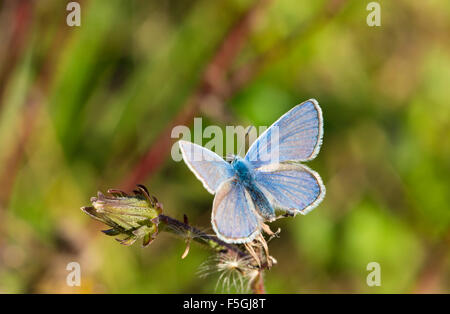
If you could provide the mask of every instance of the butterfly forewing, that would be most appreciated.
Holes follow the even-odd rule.
[[[183,159],[190,169],[203,184],[208,191],[213,194],[216,192],[221,183],[235,175],[230,164],[225,161],[219,156],[213,152],[198,145],[193,143],[181,140],[179,144],[183,157]]]
[[[298,105],[285,114],[261,135],[250,147],[245,158],[256,168],[269,164],[287,161],[307,161],[313,159],[319,151],[321,145],[323,133],[323,120],[321,110],[316,100],[312,99]]]

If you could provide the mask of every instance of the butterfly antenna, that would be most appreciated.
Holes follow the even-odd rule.
[[[254,127],[252,124],[251,126],[247,127],[244,139],[244,141],[241,146],[238,153],[239,157],[240,155],[241,154],[243,149],[245,148],[246,144],[249,140],[249,136],[250,132]]]

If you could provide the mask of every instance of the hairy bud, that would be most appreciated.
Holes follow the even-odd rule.
[[[81,208],[84,212],[93,218],[102,222],[112,228],[103,231],[106,235],[113,236],[124,236],[120,239],[117,239],[121,244],[130,245],[139,239],[143,239],[143,247],[149,245],[154,239],[158,233],[159,216],[162,212],[162,206],[155,197],[151,196],[146,188],[139,184],[133,195],[130,195],[122,191],[116,190],[108,190],[109,196],[99,192],[97,197],[91,198],[92,206]]]

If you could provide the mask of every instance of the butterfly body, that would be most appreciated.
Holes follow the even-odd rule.
[[[256,207],[259,211],[262,216],[267,220],[272,220],[275,216],[275,211],[267,197],[265,195],[257,185],[256,178],[256,173],[250,163],[244,159],[238,156],[234,156],[234,159],[231,164],[235,172],[236,179],[245,187]]]
[[[255,177],[254,172],[251,166],[247,161],[242,158],[238,156],[234,156],[234,158],[231,164],[235,173],[236,177],[241,181],[244,186],[251,185],[253,184],[254,178]]]
[[[261,233],[262,226],[265,221],[272,221],[276,218],[275,210],[291,215],[299,213],[305,214],[317,206],[322,200],[325,194],[325,188],[320,177],[317,173],[300,163],[314,159],[318,153],[322,142],[323,130],[322,110],[313,98],[296,106],[281,117],[252,144],[244,158],[233,156],[230,164],[215,153],[200,146],[186,141],[179,141],[180,148],[185,162],[210,193],[215,194],[211,221],[214,230],[219,238],[228,243],[248,243]]]

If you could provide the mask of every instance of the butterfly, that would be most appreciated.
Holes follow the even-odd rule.
[[[215,232],[220,239],[228,243],[247,243],[252,241],[260,234],[265,222],[275,220],[279,213],[292,216],[298,213],[305,214],[315,208],[323,199],[325,195],[325,187],[318,173],[300,163],[314,159],[319,152],[322,143],[323,131],[323,120],[321,108],[315,99],[310,99],[296,106],[282,116],[259,136],[249,149],[245,157],[235,156],[228,162],[215,153],[199,145],[183,140],[178,141],[184,161],[190,169],[203,184],[207,191],[215,195],[213,203],[211,223]]]

